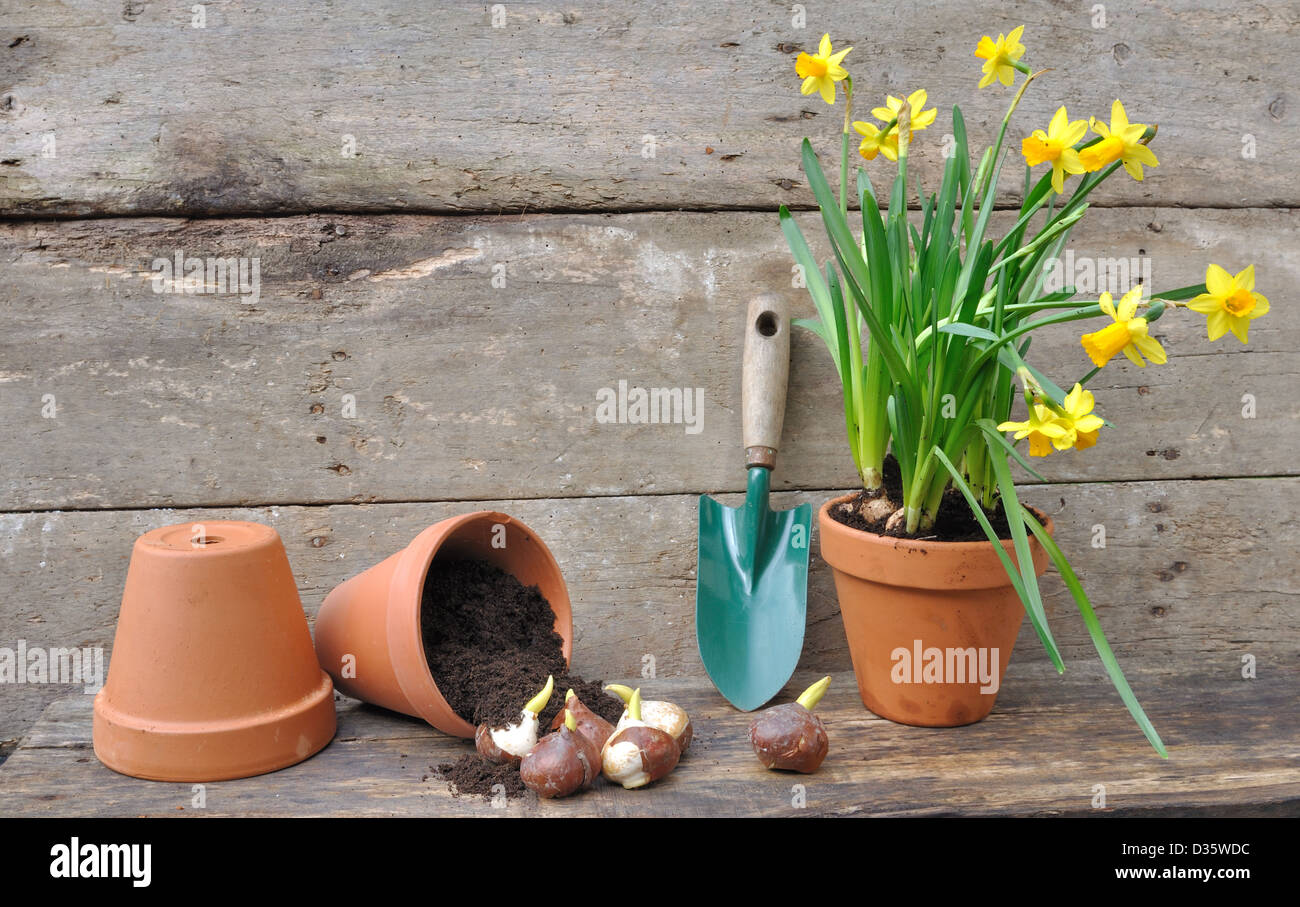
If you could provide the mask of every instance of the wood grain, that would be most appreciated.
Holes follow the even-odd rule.
[[[552,215],[522,218],[330,217],[188,221],[123,219],[0,225],[5,281],[0,294],[0,405],[9,429],[0,435],[0,510],[526,498],[741,490],[744,486],[740,415],[740,367],[745,305],[758,292],[788,293],[794,316],[814,314],[805,290],[792,288],[792,259],[770,214],[673,214],[608,216]],[[1289,390],[1300,376],[1300,322],[1286,316],[1285,288],[1300,284],[1300,231],[1292,211],[1109,209],[1091,212],[1070,247],[1080,261],[1104,258],[1146,261],[1157,289],[1200,281],[1208,260],[1238,268],[1256,262],[1260,290],[1275,297],[1273,313],[1253,323],[1249,346],[1229,336],[1210,344],[1202,315],[1173,311],[1152,326],[1170,351],[1170,364],[1138,370],[1119,356],[1093,383],[1100,411],[1116,425],[1093,451],[1048,457],[1040,466],[1048,481],[1287,475],[1297,471],[1300,405]],[[795,329],[785,431],[773,487],[844,488],[855,482],[833,365],[815,335]],[[258,257],[261,296],[153,293],[151,263],[180,252],[190,257]],[[597,403],[624,383],[630,388],[698,389],[705,402],[697,433],[681,417],[647,425],[600,421]],[[1029,358],[1064,384],[1092,368],[1078,342],[1079,325],[1059,325],[1036,335]],[[809,214],[801,220],[813,237],[818,226]],[[1242,418],[1249,399],[1257,417]]]
[[[0,687],[1,815],[782,815],[1091,814],[1096,784],[1106,785],[1108,813],[1144,815],[1300,815],[1293,714],[1300,686],[1300,564],[1297,559],[1300,333],[1283,291],[1300,283],[1295,96],[1300,20],[1289,7],[1196,0],[1074,8],[1049,0],[1012,0],[990,13],[955,0],[847,5],[798,28],[789,3],[727,4],[617,0],[560,6],[528,0],[489,4],[206,3],[200,29],[188,4],[0,3],[0,414],[0,586],[0,645],[110,647],[132,540],[152,526],[230,517],[270,522],[284,538],[310,620],[329,588],[397,549],[432,521],[471,509],[500,508],[538,529],[565,570],[575,610],[575,669],[594,678],[634,679],[653,654],[656,694],[685,703],[697,719],[694,752],[655,792],[601,788],[569,803],[514,802],[505,809],[450,796],[428,766],[465,750],[421,723],[341,700],[339,737],[315,759],[267,777],[208,786],[208,808],[194,811],[189,786],[138,782],[103,769],[90,751],[89,697],[55,684]],[[1012,130],[1013,143],[1066,102],[1072,117],[1105,114],[1118,96],[1134,120],[1159,123],[1158,166],[1140,184],[1121,174],[1104,186],[1070,248],[1081,264],[1134,265],[1115,292],[1143,273],[1158,290],[1199,282],[1210,260],[1234,270],[1254,262],[1274,313],[1251,327],[1251,345],[1205,340],[1202,318],[1174,311],[1153,326],[1171,361],[1142,371],[1118,360],[1093,381],[1100,411],[1117,426],[1089,453],[1049,457],[1025,499],[1050,513],[1134,687],[1172,751],[1167,763],[1152,754],[1107,681],[1073,603],[1054,576],[1045,581],[1046,608],[1069,670],[1058,678],[1030,629],[1023,628],[995,713],[979,726],[939,732],[905,728],[872,717],[857,701],[828,567],[813,553],[804,659],[788,695],[827,671],[838,678],[821,711],[832,731],[832,759],[810,780],[762,772],[743,740],[747,722],[710,688],[693,637],[696,493],[742,490],[740,363],[744,304],[762,291],[787,294],[796,317],[813,314],[771,211],[811,204],[797,155],[803,135],[832,161],[843,108],[798,95],[793,58],[829,30],[838,47],[852,43],[859,116],[885,94],[926,87],[940,117],[915,143],[912,173],[935,186],[955,100],[977,145],[993,136],[1010,93],[976,89],[978,36],[1024,24],[1029,63],[1054,68],[1028,93]],[[831,362],[815,336],[796,330],[774,507],[821,500],[855,482]],[[154,293],[151,264],[177,254],[258,262],[258,295]],[[700,393],[701,421],[601,419],[598,401],[638,388]],[[1038,334],[1030,358],[1064,384],[1088,369],[1074,325]],[[1021,178],[1014,158],[998,201],[1013,204]],[[815,214],[799,217],[821,257]],[[791,807],[793,784],[806,783],[807,808]]]
[[[454,798],[432,768],[470,749],[421,723],[346,700],[340,703],[338,736],[325,750],[305,762],[270,775],[203,786],[204,807],[196,809],[192,785],[143,781],[116,774],[97,763],[90,745],[90,696],[69,697],[53,704],[25,744],[0,769],[0,814],[39,816],[401,815],[406,816],[718,816],[1155,815],[1300,815],[1300,764],[1276,717],[1293,703],[1282,687],[1223,680],[1203,685],[1169,683],[1158,686],[1172,758],[1161,761],[1126,724],[1128,716],[1116,702],[1096,698],[1097,689],[1040,677],[1005,688],[991,717],[973,726],[939,731],[904,727],[875,717],[862,707],[851,684],[834,684],[818,709],[831,737],[831,752],[817,774],[806,776],[764,771],[753,755],[746,736],[750,716],[735,711],[699,679],[657,682],[654,694],[687,707],[696,729],[692,747],[674,772],[653,787],[629,792],[600,780],[596,789],[566,800],[540,801],[530,795],[497,806],[479,797]],[[790,697],[815,676],[800,674],[787,690]],[[1101,785],[1105,808],[1095,808]]]
[[[989,10],[956,0],[840,4],[832,14],[809,5],[805,27],[798,27],[786,2],[700,4],[683,0],[607,0],[562,6],[538,0],[427,5],[406,0],[322,7],[310,0],[208,3],[204,28],[195,28],[190,6],[69,0],[58,4],[0,3],[0,95],[0,214],[62,217],[112,213],[199,215],[320,210],[454,212],[763,208],[811,203],[799,166],[799,142],[810,135],[826,161],[838,154],[841,108],[799,94],[794,59],[829,30],[838,46],[855,46],[847,61],[859,89],[859,117],[883,100],[924,86],[940,112],[937,124],[917,137],[912,170],[934,186],[954,101],[963,107],[973,142],[991,142],[1011,93],[1003,88],[977,89],[980,62],[972,54],[981,35],[1025,24],[1026,62],[1054,69],[1029,91],[1012,130],[1013,140],[1045,125],[1061,102],[1076,116],[1109,118],[1111,100],[1122,98],[1133,121],[1158,122],[1158,166],[1142,184],[1120,175],[1095,196],[1101,204],[1271,206],[1300,203],[1289,151],[1300,143],[1295,93],[1300,22],[1288,4],[1242,4],[1229,0],[1181,0],[1160,4],[1105,4],[1104,25],[1090,4],[1016,0]],[[1020,186],[1019,167],[1008,169],[1007,198]]]
[[[0,515],[0,583],[6,592],[0,622],[1,645],[110,647],[133,538],[155,526],[226,518],[255,520],[275,526],[284,540],[309,620],[330,588],[399,549],[428,524],[470,509],[498,509],[524,520],[550,546],[566,576],[574,613],[574,668],[585,676],[613,679],[639,676],[644,655],[651,655],[660,678],[705,678],[694,636],[697,499],[691,495],[273,508],[41,513]],[[1300,563],[1293,557],[1300,506],[1300,478],[1258,480],[1109,483],[1041,486],[1025,492],[1028,502],[1052,514],[1058,539],[1088,588],[1109,640],[1158,727],[1167,711],[1154,684],[1240,679],[1243,655],[1256,659],[1260,685],[1284,684],[1293,697],[1300,691],[1291,672],[1300,664]],[[831,577],[813,544],[802,671],[848,674],[850,664]],[[1099,697],[1114,697],[1075,606],[1056,577],[1043,581],[1047,613],[1068,668],[1064,680],[1095,686]],[[0,742],[16,743],[48,704],[72,691],[67,686],[29,685],[0,688]],[[1057,680],[1032,629],[1024,624],[1010,669]],[[827,499],[828,491],[773,494],[775,510]],[[1099,526],[1104,528],[1105,548],[1094,548]],[[734,507],[743,497],[730,494],[721,499]],[[1041,707],[1058,707],[1046,693]]]

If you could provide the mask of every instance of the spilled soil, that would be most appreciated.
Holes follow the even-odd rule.
[[[435,561],[429,569],[423,593],[421,613],[426,658],[439,689],[453,710],[470,723],[497,727],[518,721],[523,705],[544,687],[548,675],[556,678],[552,698],[539,717],[542,734],[562,708],[566,691],[572,688],[583,703],[614,724],[624,711],[622,701],[604,692],[602,682],[567,673],[560,636],[554,629],[554,614],[538,588],[525,586],[510,574],[482,561]],[[497,766],[472,753],[436,767],[457,795],[475,794],[491,798],[495,784],[503,784],[508,798],[525,793],[516,765]]]

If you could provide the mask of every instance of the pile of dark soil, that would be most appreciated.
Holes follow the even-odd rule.
[[[440,691],[454,711],[473,725],[503,726],[518,721],[523,706],[544,686],[548,675],[556,680],[551,700],[539,716],[540,733],[544,735],[563,706],[566,690],[572,689],[583,703],[610,722],[616,724],[624,708],[621,700],[603,691],[603,683],[566,672],[560,635],[553,630],[554,614],[537,587],[526,587],[510,574],[482,561],[435,561],[429,569],[423,593],[421,613],[426,659]],[[453,762],[441,764],[436,769],[456,796],[475,795],[492,798],[494,785],[503,784],[507,798],[525,794],[517,765],[498,765],[469,752]]]
[[[831,508],[830,514],[833,519],[852,528],[890,537],[952,542],[975,541],[987,541],[987,536],[960,491],[954,487],[948,488],[941,501],[934,526],[922,536],[909,536],[901,526],[891,530],[886,529],[887,515],[874,519],[868,518],[863,511],[863,505],[882,496],[900,507],[902,502],[902,481],[897,462],[892,455],[887,456],[884,465],[884,480],[881,490],[859,492],[850,500]],[[1000,501],[993,510],[984,509],[985,515],[1000,538],[1010,538],[1009,525]]]
[[[439,764],[435,770],[448,784],[454,797],[479,796],[491,799],[497,793],[493,788],[501,784],[508,799],[523,796],[526,791],[517,766],[512,764],[495,764],[474,753],[466,753],[454,762]]]
[[[555,678],[555,690],[547,707],[539,717],[544,731],[562,707],[566,690],[572,688],[585,705],[615,723],[624,711],[621,700],[604,692],[602,683],[567,673],[562,652],[562,638],[553,630],[554,614],[537,587],[527,587],[504,571],[482,561],[435,561],[430,567],[424,588],[421,614],[426,658],[441,693],[456,713],[474,725],[502,726],[518,720],[523,706],[544,686],[548,675]]]

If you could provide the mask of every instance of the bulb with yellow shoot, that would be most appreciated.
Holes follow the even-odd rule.
[[[758,759],[768,769],[792,771],[808,774],[817,771],[828,753],[829,741],[824,724],[813,712],[830,685],[831,677],[827,675],[805,690],[794,702],[771,707],[761,712],[751,724],[749,734],[751,744]]]
[[[1050,163],[1052,168],[1052,187],[1057,194],[1062,194],[1065,174],[1082,174],[1085,169],[1074,146],[1085,136],[1089,122],[1082,120],[1069,121],[1065,106],[1061,106],[1054,115],[1047,130],[1036,130],[1022,142],[1022,151],[1027,163],[1031,168],[1042,163]]]
[[[559,729],[543,738],[525,754],[520,765],[520,777],[525,786],[544,799],[563,797],[590,787],[601,768],[599,747],[580,732],[575,716],[567,708],[561,711],[562,722]]]
[[[1145,367],[1144,356],[1155,364],[1163,364],[1168,360],[1165,351],[1159,342],[1148,334],[1148,323],[1146,318],[1136,317],[1136,312],[1142,293],[1142,285],[1139,284],[1123,296],[1117,308],[1109,291],[1102,293],[1099,300],[1101,311],[1113,319],[1113,323],[1098,331],[1083,335],[1081,343],[1092,362],[1100,369],[1120,351],[1137,367]]]
[[[1126,171],[1138,182],[1144,179],[1143,165],[1154,167],[1158,166],[1158,161],[1154,153],[1142,141],[1148,129],[1154,128],[1147,125],[1130,123],[1120,100],[1116,99],[1112,106],[1111,121],[1109,128],[1095,118],[1091,118],[1091,127],[1102,139],[1079,151],[1079,159],[1087,172],[1095,172],[1117,161],[1121,161]]]
[[[689,717],[685,710],[674,704],[666,701],[644,700],[641,704],[641,719],[648,725],[664,731],[672,736],[683,753],[688,749],[693,736],[693,726]],[[619,684],[609,684],[604,689],[620,697],[625,704],[629,704],[635,691],[627,686]],[[629,712],[625,708],[623,719],[629,718]],[[622,719],[617,727],[622,728]]]
[[[1217,264],[1210,264],[1206,270],[1205,284],[1208,292],[1195,297],[1186,303],[1187,307],[1207,316],[1208,339],[1214,342],[1230,330],[1243,344],[1247,342],[1250,322],[1268,313],[1270,308],[1269,299],[1255,291],[1255,277],[1253,263],[1234,276]]]
[[[842,64],[843,59],[853,49],[850,47],[838,52],[833,52],[829,34],[823,34],[817,54],[800,53],[796,60],[796,74],[802,78],[801,91],[802,95],[810,95],[817,91],[827,104],[833,105],[835,101],[836,83],[845,80],[849,74]]]
[[[1015,71],[1029,72],[1028,67],[1019,62],[1026,49],[1020,42],[1024,26],[1019,26],[1006,35],[999,34],[995,42],[990,36],[982,36],[975,52],[975,56],[985,60],[982,69],[983,74],[978,87],[982,89],[996,81],[1000,82],[1004,87],[1013,85]]]
[[[484,758],[497,763],[517,763],[537,743],[539,727],[538,714],[548,705],[554,686],[554,678],[549,676],[543,689],[526,704],[521,711],[519,721],[510,723],[502,727],[491,727],[486,723],[480,724],[476,731],[475,740],[476,749]]]
[[[620,784],[626,789],[637,789],[658,780],[670,773],[677,765],[681,752],[677,743],[669,733],[650,725],[643,720],[640,690],[636,689],[629,700],[626,713],[620,721],[615,734],[609,738],[601,752],[602,771],[607,779]]]

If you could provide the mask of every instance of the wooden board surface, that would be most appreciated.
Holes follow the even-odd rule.
[[[819,772],[809,777],[763,770],[746,740],[750,717],[727,706],[705,681],[659,681],[655,694],[682,704],[691,713],[696,732],[692,746],[674,773],[653,787],[631,792],[600,781],[595,789],[564,801],[539,801],[530,795],[498,805],[479,797],[454,798],[431,768],[471,750],[467,743],[443,736],[419,721],[346,701],[340,703],[338,736],[323,752],[296,766],[261,777],[203,785],[203,808],[196,808],[193,785],[142,781],[117,774],[99,764],[90,746],[90,696],[66,698],[52,705],[22,747],[0,769],[0,815],[193,816],[251,815],[472,816],[728,816],[1145,815],[1300,815],[1300,759],[1278,723],[1294,702],[1284,688],[1223,679],[1195,686],[1184,682],[1157,684],[1172,758],[1161,761],[1128,726],[1127,712],[1092,685],[1066,682],[1013,663],[994,713],[979,725],[943,730],[909,728],[877,718],[863,708],[850,682],[833,687],[818,710],[831,740],[830,754]],[[801,674],[788,693],[815,678]]]
[[[1011,95],[1004,88],[977,90],[981,62],[972,55],[980,36],[1025,24],[1026,62],[1053,69],[1026,97],[1012,137],[1042,127],[1063,101],[1075,116],[1108,116],[1111,100],[1122,98],[1134,122],[1158,121],[1160,166],[1144,183],[1114,179],[1096,197],[1105,204],[1294,206],[1300,200],[1289,151],[1300,142],[1295,93],[1300,25],[1288,4],[1242,4],[1229,0],[1105,4],[1101,19],[1095,5],[1019,0],[985,8],[954,0],[811,6],[799,28],[790,2],[700,4],[683,0],[608,0],[560,6],[546,2],[424,4],[216,3],[205,4],[205,27],[195,29],[191,5],[70,1],[57,4],[0,3],[0,213],[11,215],[214,214],[315,210],[366,211],[636,210],[650,208],[766,208],[811,202],[799,169],[798,144],[807,134],[828,157],[838,152],[841,109],[799,94],[794,59],[829,30],[849,54],[864,113],[885,96],[925,87],[940,111],[937,125],[919,135],[914,160],[929,183],[935,178],[954,101],[963,107],[972,136],[991,141]]]
[[[0,612],[0,639],[25,639],[30,646],[110,646],[133,538],[154,526],[232,518],[273,524],[283,538],[310,619],[331,587],[399,549],[428,524],[471,509],[500,509],[528,523],[549,544],[565,574],[575,614],[574,668],[584,675],[608,679],[639,674],[644,655],[652,655],[659,677],[705,679],[694,636],[697,498],[691,494],[667,496],[154,511],[68,512],[0,515],[0,580],[7,604]],[[1038,487],[1025,493],[1028,501],[1053,515],[1058,538],[1093,596],[1096,610],[1125,670],[1144,672],[1161,681],[1201,683],[1240,677],[1243,655],[1256,659],[1260,687],[1283,685],[1294,699],[1300,692],[1293,670],[1300,662],[1300,562],[1292,556],[1300,506],[1300,478],[1258,480],[1109,483]],[[806,671],[848,672],[850,665],[831,576],[813,545],[803,666]],[[1067,678],[1087,678],[1101,694],[1114,697],[1072,601],[1056,577],[1044,581],[1047,611],[1068,666]],[[28,685],[5,687],[0,704],[0,741],[17,741],[49,702],[68,694],[68,686]],[[1013,662],[1041,668],[1049,662],[1028,624],[1023,625]],[[1160,693],[1134,678],[1133,685],[1159,725],[1167,712]],[[775,494],[774,507],[825,501],[828,492]],[[1106,549],[1092,548],[1097,526],[1105,527]],[[1260,518],[1261,502],[1268,502],[1270,519]],[[731,494],[722,500],[734,505],[743,498]]]
[[[513,803],[506,814],[1090,814],[1095,783],[1107,785],[1109,811],[1148,814],[1296,814],[1300,803],[1293,712],[1300,689],[1300,568],[1297,553],[1300,333],[1285,292],[1300,283],[1295,98],[1300,21],[1285,7],[1208,0],[1096,6],[1015,0],[990,11],[952,0],[810,8],[801,28],[789,3],[621,2],[468,4],[205,3],[202,29],[189,5],[0,2],[0,463],[0,645],[109,647],[132,540],[152,526],[235,517],[271,523],[284,538],[310,620],[330,587],[395,550],[436,519],[475,508],[503,509],[533,525],[554,549],[574,596],[577,671],[626,679],[654,654],[660,688],[693,709],[698,749],[658,793],[600,790],[570,804]],[[979,144],[998,126],[1009,92],[977,89],[977,37],[1024,24],[1031,64],[1055,68],[1026,96],[1011,139],[1044,123],[1063,99],[1075,117],[1102,113],[1120,96],[1134,120],[1159,122],[1159,166],[1140,184],[1121,175],[1102,189],[1070,247],[1081,267],[1131,265],[1108,290],[1123,292],[1139,273],[1159,289],[1200,281],[1206,264],[1256,265],[1274,314],[1251,327],[1251,345],[1205,341],[1202,317],[1172,312],[1154,326],[1171,362],[1141,371],[1119,360],[1093,382],[1100,409],[1117,427],[1091,452],[1049,459],[1027,500],[1050,512],[1136,690],[1172,749],[1168,764],[1154,758],[1108,684],[1075,609],[1056,578],[1046,581],[1046,606],[1070,670],[1057,678],[1031,631],[1023,628],[997,710],[984,724],[952,732],[916,731],[873,718],[857,701],[828,569],[814,553],[802,680],[831,671],[841,680],[826,707],[837,754],[807,787],[807,810],[790,807],[793,779],[761,772],[743,744],[744,718],[724,707],[705,681],[693,637],[696,494],[740,491],[740,315],[752,294],[780,290],[810,315],[773,212],[810,205],[796,150],[805,134],[831,160],[842,108],[799,96],[792,61],[828,30],[851,54],[861,99],[925,86],[941,117],[918,138],[913,172],[934,187],[954,100]],[[322,755],[283,773],[210,787],[207,814],[501,814],[484,803],[450,798],[427,766],[461,750],[420,723],[342,702],[340,735]],[[89,698],[65,686],[21,685],[0,694],[0,814],[191,814],[189,787],[138,782],[102,769],[89,749]],[[781,507],[853,485],[830,360],[814,336],[794,335],[790,404],[774,487]],[[153,292],[152,262],[177,255],[257,260],[259,297]],[[629,387],[699,389],[701,425],[602,423],[596,405],[623,380]],[[1087,370],[1074,326],[1040,333],[1033,358],[1062,383]],[[1019,173],[1004,182],[1001,205],[1016,200]]]
[[[796,313],[813,314],[805,290],[790,288],[792,260],[771,214],[658,214],[611,216],[548,215],[522,218],[332,217],[196,221],[119,219],[0,226],[6,286],[0,297],[0,406],[11,430],[0,436],[2,510],[514,498],[742,490],[739,348],[747,299],[773,287],[790,295]],[[1261,288],[1276,298],[1273,314],[1254,323],[1246,347],[1230,336],[1208,343],[1204,317],[1183,309],[1152,325],[1170,351],[1169,364],[1139,370],[1119,356],[1093,383],[1100,411],[1117,426],[1094,451],[1045,459],[1042,474],[1054,481],[1295,474],[1300,436],[1300,405],[1292,392],[1300,374],[1300,323],[1286,315],[1285,288],[1300,284],[1300,228],[1291,211],[1110,209],[1092,212],[1071,243],[1077,268],[1099,257],[1146,260],[1155,287],[1169,289],[1202,280],[1207,261],[1258,264]],[[795,333],[785,438],[774,481],[777,487],[836,488],[854,483],[831,359],[815,335]],[[179,252],[189,257],[259,257],[260,296],[154,293],[151,262]],[[598,402],[622,383],[631,388],[685,388],[704,398],[697,432],[685,424],[601,423]],[[1077,339],[1085,329],[1069,323],[1036,334],[1031,358],[1064,385],[1092,368]],[[1254,418],[1242,418],[1246,399],[1254,400]]]

